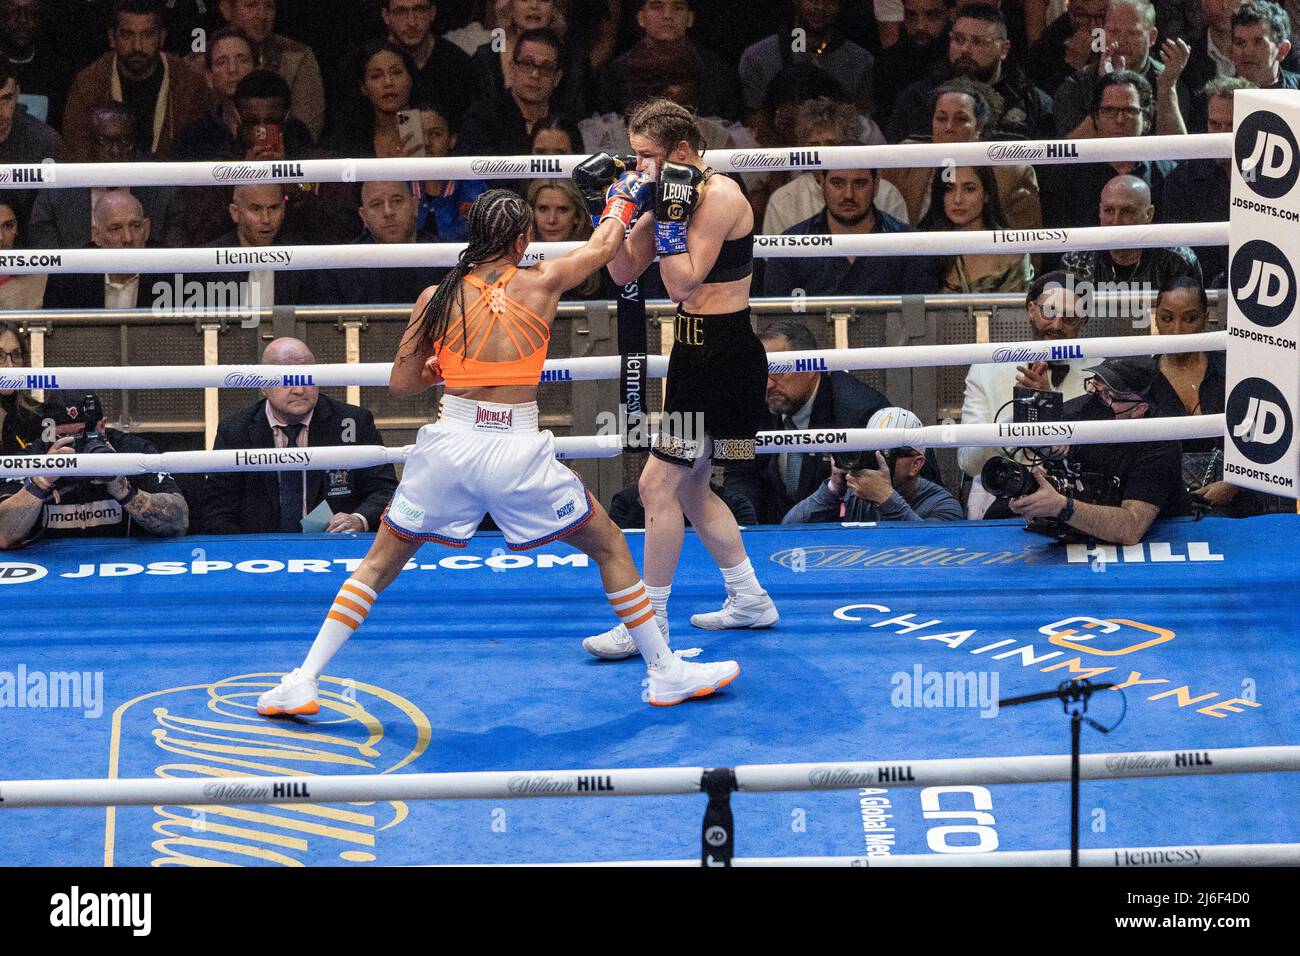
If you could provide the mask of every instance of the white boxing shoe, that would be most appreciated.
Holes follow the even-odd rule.
[[[674,653],[669,659],[647,669],[649,684],[648,702],[655,706],[672,706],[692,698],[704,697],[731,683],[739,676],[740,668],[736,661],[725,661],[713,663],[696,663],[683,660]]]
[[[626,626],[621,623],[610,630],[598,635],[585,638],[583,642],[584,649],[593,656],[607,660],[619,660],[638,655],[639,651]],[[669,625],[666,617],[656,614],[655,618],[666,643],[669,641]]]
[[[692,615],[691,624],[695,627],[712,630],[742,628],[765,628],[774,625],[780,619],[775,604],[765,590],[756,595],[741,593],[729,593],[722,608],[717,611]]]
[[[264,716],[279,716],[316,715],[320,710],[317,678],[308,676],[296,668],[284,677],[276,687],[260,695],[257,704],[257,712]]]

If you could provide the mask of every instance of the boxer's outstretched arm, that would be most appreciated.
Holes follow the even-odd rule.
[[[611,277],[617,285],[624,286],[640,276],[654,259],[656,254],[653,224],[653,216],[647,212],[634,224],[627,238],[623,243],[616,256],[609,262],[608,269]]]
[[[624,225],[620,220],[610,217],[602,220],[587,242],[577,249],[557,259],[541,263],[532,269],[552,290],[561,293],[581,284],[593,273],[612,261],[624,243]]]

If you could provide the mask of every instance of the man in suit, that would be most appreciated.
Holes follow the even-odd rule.
[[[173,275],[129,274],[68,274],[56,273],[49,276],[43,304],[47,309],[122,309],[150,307],[154,301],[156,283],[163,282],[170,287],[173,282]],[[149,242],[152,221],[145,216],[141,202],[127,190],[105,191],[97,200],[91,218],[91,247],[106,249],[140,249],[158,246]]]
[[[333,512],[326,533],[375,531],[398,483],[393,465],[386,464],[349,470],[222,473],[207,475],[203,495],[203,528],[208,534],[269,533],[301,533],[301,519],[325,501]],[[316,386],[262,388],[264,399],[220,422],[213,449],[332,446],[346,444],[383,445],[370,411],[322,396]],[[263,365],[312,365],[317,361],[305,342],[286,337],[271,341],[262,356]]]
[[[328,301],[343,304],[389,303],[414,303],[427,286],[438,284],[448,271],[444,268],[381,267],[372,268],[336,269],[325,272],[325,296]],[[416,232],[416,217],[419,203],[407,182],[368,181],[360,186],[358,211],[363,229],[355,244],[363,246],[432,241],[425,235]],[[358,258],[374,256],[379,250],[358,249]]]
[[[109,188],[96,187],[39,190],[31,213],[28,244],[33,248],[71,249],[84,248],[91,240],[91,215],[94,204]],[[135,152],[134,115],[121,104],[109,102],[98,106],[91,115],[91,161],[103,163],[126,163],[149,161],[152,157]],[[151,223],[150,234],[155,244],[161,247],[179,248],[187,245],[183,224],[183,211],[179,189],[169,186],[130,187],[129,191],[139,200],[146,217]],[[129,187],[113,187],[126,193]]]
[[[883,394],[845,372],[797,372],[769,374],[766,397],[771,418],[763,430],[779,430],[833,428],[863,428],[876,410],[892,405]],[[725,467],[724,488],[750,499],[761,523],[779,524],[791,507],[811,495],[830,475],[830,466],[823,454],[762,455],[749,462],[728,462]],[[769,324],[759,336],[768,352],[815,350],[817,344],[810,330],[797,319],[782,319]]]

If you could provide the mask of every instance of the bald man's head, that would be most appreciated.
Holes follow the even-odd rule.
[[[1112,177],[1102,190],[1100,205],[1100,225],[1105,226],[1138,225],[1147,224],[1152,221],[1155,210],[1152,204],[1150,186],[1139,177],[1125,174]]]
[[[285,207],[282,187],[275,184],[259,184],[255,185],[243,185],[235,187],[229,210],[242,246],[270,246],[278,235],[284,219]]]
[[[273,365],[316,364],[316,358],[306,343],[296,338],[286,336],[275,339],[269,343],[263,353],[261,360],[262,364]]]
[[[125,189],[110,191],[102,194],[92,209],[91,238],[97,247],[110,249],[143,248],[148,240],[151,222],[144,215],[140,201]]]
[[[275,415],[285,423],[294,424],[300,422],[313,410],[319,399],[319,387],[307,385],[297,385],[290,387],[263,388],[261,391]],[[315,364],[316,360],[309,347],[303,341],[290,337],[282,337],[274,340],[267,346],[262,355],[262,365],[294,365]]]

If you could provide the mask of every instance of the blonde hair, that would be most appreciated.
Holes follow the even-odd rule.
[[[563,192],[574,208],[576,221],[574,232],[569,241],[585,241],[592,233],[589,218],[584,214],[586,203],[571,179],[542,179],[531,181],[526,192],[527,203],[534,213],[532,227],[532,238],[537,240],[536,215],[536,199],[543,189],[553,189]]]

